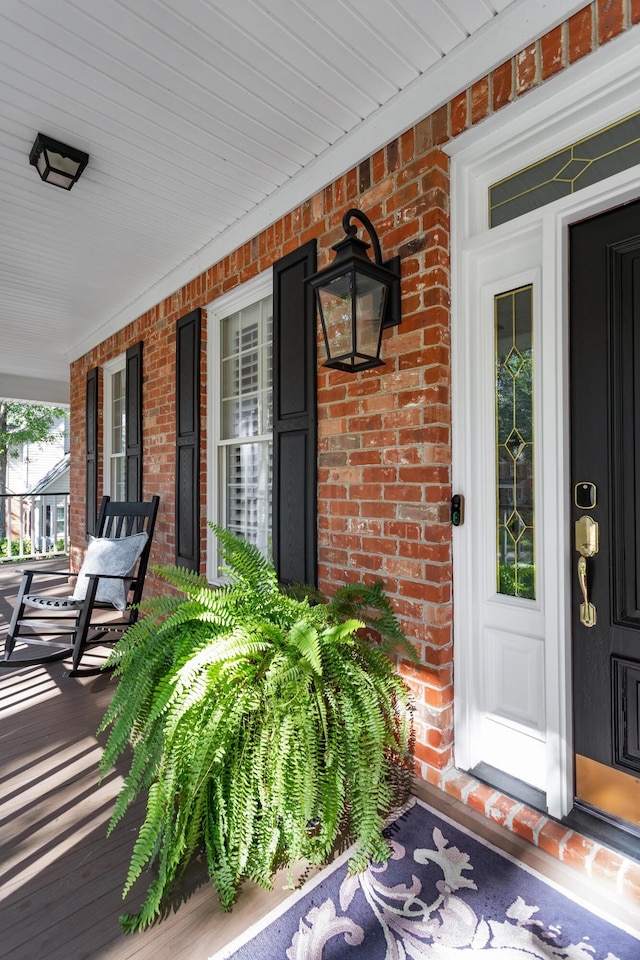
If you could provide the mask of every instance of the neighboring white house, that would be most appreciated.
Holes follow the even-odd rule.
[[[7,492],[15,494],[30,492],[69,452],[69,446],[68,417],[62,417],[52,426],[51,433],[55,438],[53,442],[47,443],[27,443],[20,446],[17,457],[10,457],[7,472]],[[68,475],[66,489],[68,491]]]
[[[50,430],[54,441],[47,443],[27,443],[20,446],[17,457],[10,457],[7,472],[7,493],[9,497],[10,533],[13,549],[7,545],[7,556],[15,555],[16,544],[20,544],[17,556],[29,555],[54,551],[66,552],[68,539],[68,514],[70,471],[68,417],[61,417]]]
[[[40,552],[48,552],[52,550],[66,552],[67,548],[69,524],[68,519],[70,472],[70,455],[67,451],[60,460],[30,489],[31,501],[31,532],[34,549]]]

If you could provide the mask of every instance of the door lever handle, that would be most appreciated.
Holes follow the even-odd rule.
[[[599,550],[599,524],[591,517],[585,514],[575,522],[575,543],[576,549],[580,555],[578,561],[578,579],[584,601],[580,605],[580,622],[586,627],[593,627],[596,623],[596,608],[589,600],[588,595],[587,570],[587,557],[593,557]]]
[[[583,597],[583,601],[580,605],[580,621],[584,626],[589,628],[595,626],[596,622],[596,607],[588,600],[587,569],[586,556],[580,555],[578,559],[578,576],[580,587]]]

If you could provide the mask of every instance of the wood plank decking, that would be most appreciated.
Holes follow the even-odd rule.
[[[207,879],[193,870],[186,885],[195,891],[160,923],[144,933],[131,936],[122,932],[117,918],[124,910],[121,895],[138,826],[144,817],[141,804],[131,809],[109,839],[105,832],[124,771],[114,772],[100,784],[97,766],[102,751],[95,735],[114,689],[108,676],[72,678],[65,675],[67,665],[59,661],[48,665],[0,670],[0,957],[14,960],[82,960],[87,957],[108,960],[204,960],[286,895],[280,883],[272,894],[248,887],[231,914],[222,913]],[[0,638],[4,633],[19,581],[14,569],[0,566]],[[124,908],[135,908],[145,891],[142,887],[127,899]]]
[[[118,915],[141,901],[144,889],[135,889],[123,906],[121,895],[137,830],[144,814],[141,805],[131,809],[109,839],[105,831],[124,770],[115,771],[100,783],[97,768],[102,749],[95,734],[114,690],[109,676],[69,678],[63,661],[47,665],[0,671],[0,959],[14,960],[205,960],[289,895],[279,877],[271,894],[246,884],[231,914],[221,912],[215,892],[194,869],[176,898],[175,908],[159,923],[146,932],[129,937],[120,930]],[[434,806],[576,893],[634,926],[639,922],[637,910],[595,883],[429,785],[416,784],[417,793]],[[14,568],[0,566],[0,648],[19,582]]]

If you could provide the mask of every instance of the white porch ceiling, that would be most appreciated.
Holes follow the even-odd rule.
[[[582,6],[583,0],[165,0],[1,0],[0,13],[0,396],[61,402],[68,396],[68,362],[104,339],[284,213]],[[91,161],[70,193],[42,183],[27,158],[38,131],[88,152]]]

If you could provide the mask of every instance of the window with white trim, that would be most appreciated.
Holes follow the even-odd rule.
[[[209,308],[210,372],[210,422],[214,424],[213,463],[210,459],[209,488],[212,520],[253,544],[266,556],[270,554],[272,519],[272,424],[273,420],[272,369],[273,313],[270,276],[247,285],[230,297],[217,302]],[[218,576],[214,542],[209,549],[209,575],[212,580]]]
[[[104,492],[114,500],[122,501],[126,499],[126,357],[124,354],[103,366],[104,381]]]

